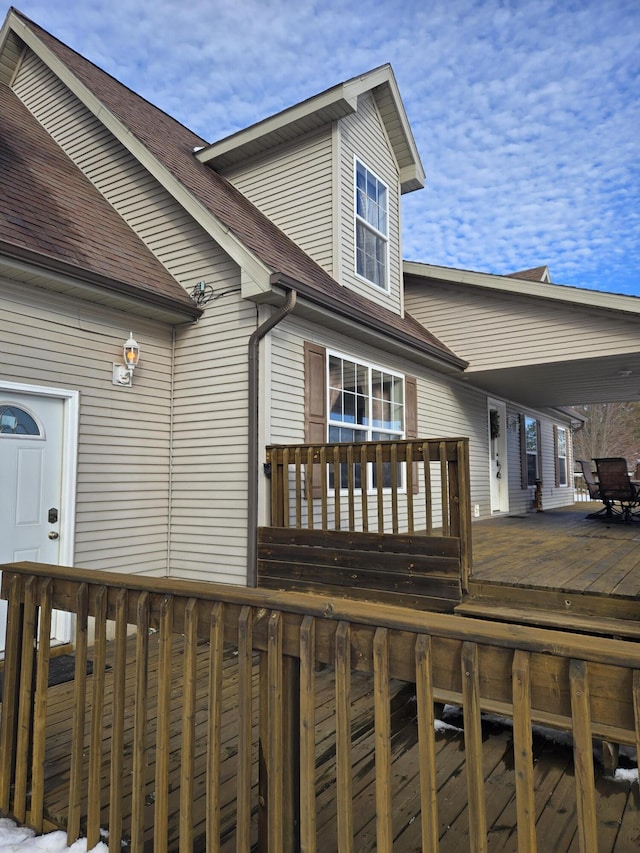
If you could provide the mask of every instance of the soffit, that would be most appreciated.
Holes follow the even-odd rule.
[[[640,401],[640,352],[637,353],[616,355],[601,358],[595,357],[567,361],[465,373],[463,379],[467,382],[486,391],[495,396],[537,408],[544,407],[563,407],[595,403]]]

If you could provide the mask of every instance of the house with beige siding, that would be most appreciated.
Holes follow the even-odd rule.
[[[0,462],[3,473],[0,562],[30,560],[204,581],[255,584],[256,530],[267,519],[270,483],[264,465],[268,445],[458,436],[469,437],[473,517],[531,510],[537,480],[545,508],[573,502],[571,434],[578,423],[566,406],[628,393],[624,371],[638,372],[638,301],[551,285],[548,281],[485,275],[403,262],[400,227],[401,195],[423,188],[424,172],[392,70],[388,64],[350,80],[225,139],[209,143],[137,95],[14,9],[9,12],[0,35],[0,336]],[[123,363],[123,346],[132,336],[140,352],[134,370]]]

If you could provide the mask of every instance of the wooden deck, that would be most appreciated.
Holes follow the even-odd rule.
[[[415,686],[395,679],[392,683],[391,719],[393,830],[393,851],[420,851],[419,760]],[[538,850],[560,853],[577,851],[575,776],[570,741],[562,745],[536,732],[533,743]],[[353,672],[351,680],[354,851],[376,851],[374,684],[371,675]],[[470,835],[462,713],[453,708],[445,709],[449,727],[437,725],[436,744],[440,853],[454,853],[475,848]],[[492,718],[484,718],[482,731],[489,851],[517,851],[515,783],[512,728]],[[337,851],[336,765],[334,668],[327,667],[317,673],[316,729],[316,793],[318,849],[325,853]],[[73,682],[50,688],[46,759],[45,816],[53,824],[64,828],[69,784],[71,746],[69,721],[73,712]],[[637,782],[605,779],[601,765],[596,763],[598,853],[629,853],[640,844],[640,796]],[[225,697],[221,722],[223,760],[221,780],[221,851],[235,851],[235,780],[238,749],[238,723],[235,693],[238,677],[235,655],[228,649],[224,663]],[[194,850],[206,850],[203,843],[205,814],[204,788],[207,715],[196,713],[194,810],[201,818],[194,836]],[[179,791],[181,735],[180,698],[173,696],[169,763],[169,791]],[[133,747],[133,683],[127,681],[123,778],[131,779]],[[145,850],[152,849],[154,834],[161,830],[153,822],[155,764],[151,755],[147,770],[145,801],[148,812]],[[108,825],[111,728],[106,720],[103,745],[103,825]],[[158,651],[152,634],[149,662],[149,709],[157,706]],[[169,850],[178,850],[179,796],[170,799],[167,833]],[[252,731],[253,785],[258,786],[258,726],[255,717]],[[207,685],[206,642],[199,657],[197,684]],[[107,699],[112,693],[113,649],[109,647],[105,683]],[[131,790],[130,781],[124,802],[123,824],[125,840],[131,817],[127,811]],[[252,840],[256,850],[259,817],[257,808],[253,809]],[[175,642],[174,667],[179,668],[182,658],[180,645]],[[147,725],[152,738],[157,720],[151,715]],[[87,678],[89,710],[93,676]],[[257,675],[254,677],[254,699],[258,693]],[[129,655],[135,650],[129,641]],[[88,790],[85,778],[81,790]]]
[[[542,512],[498,517],[473,524],[473,565],[468,594],[456,612],[519,622],[640,639],[640,523],[627,524],[586,518],[601,504],[584,502],[569,507]]]

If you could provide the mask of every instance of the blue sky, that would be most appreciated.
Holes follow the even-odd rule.
[[[640,0],[324,0],[189,0],[15,0],[19,10],[211,142],[353,76],[389,61],[393,66],[427,176],[426,189],[404,196],[403,219],[404,256],[411,260],[501,274],[547,264],[554,282],[640,296]]]

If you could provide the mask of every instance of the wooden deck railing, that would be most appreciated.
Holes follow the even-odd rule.
[[[640,662],[637,643],[583,636],[313,595],[200,584],[24,563],[2,566],[2,595],[9,601],[0,740],[0,811],[40,830],[50,810],[47,798],[52,784],[64,780],[68,791],[61,818],[71,842],[86,833],[90,848],[98,842],[101,827],[108,830],[109,851],[117,851],[125,837],[132,850],[221,850],[225,840],[244,853],[258,840],[261,851],[330,850],[316,829],[316,686],[318,664],[334,667],[337,851],[354,850],[351,682],[355,672],[371,673],[375,742],[375,789],[370,800],[378,853],[392,851],[395,821],[418,821],[422,851],[439,851],[439,803],[434,734],[434,701],[463,706],[470,851],[488,850],[481,713],[487,710],[513,719],[518,848],[521,853],[552,849],[554,840],[537,838],[531,725],[538,723],[574,733],[576,825],[580,851],[597,851],[596,804],[592,737],[640,747]],[[412,815],[394,799],[391,761],[390,684],[394,678],[416,683],[419,779]],[[74,702],[72,719],[53,715],[47,683],[50,660],[49,625],[54,607],[76,613]],[[67,727],[72,745],[52,769],[47,758]],[[235,648],[238,670],[229,682],[224,678],[223,645]],[[107,667],[107,622],[113,622],[115,637],[111,668]],[[129,664],[127,631],[135,625],[135,655]],[[90,651],[94,674],[86,675],[91,622],[96,636]],[[151,666],[150,639],[158,642],[158,660]],[[260,695],[251,691],[256,666],[259,670]],[[206,676],[199,681],[197,663],[204,657]],[[227,746],[228,728],[234,729],[235,748]],[[250,732],[259,729],[259,749],[255,750]],[[231,708],[232,722],[221,723],[223,710]],[[196,740],[196,725],[204,725],[206,736]],[[258,758],[261,778],[254,786]]]
[[[269,526],[260,530],[258,571],[259,585],[312,590],[320,587],[338,592],[340,587],[372,589],[418,607],[416,596],[428,598],[433,609],[450,609],[467,586],[471,567],[471,516],[469,482],[468,439],[452,438],[267,447],[267,462],[271,477],[271,516]]]

